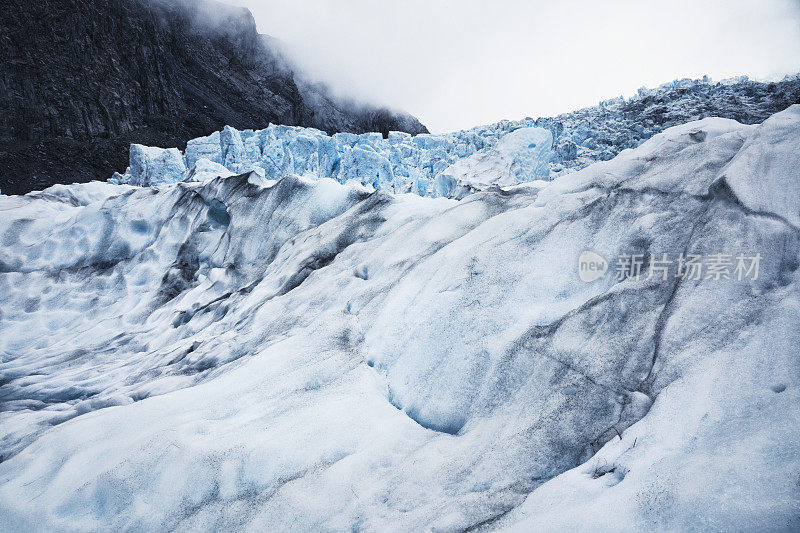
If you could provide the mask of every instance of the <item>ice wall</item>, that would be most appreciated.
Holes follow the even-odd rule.
[[[352,134],[338,133],[331,136],[312,128],[273,125],[261,130],[238,130],[229,126],[208,136],[190,140],[183,155],[176,148],[164,149],[131,145],[130,166],[124,175],[115,176],[114,181],[142,186],[181,181],[200,181],[228,173],[240,173],[254,170],[268,179],[279,179],[289,173],[319,178],[330,177],[342,183],[351,181],[394,193],[412,192],[424,196],[441,196],[451,188],[433,186],[438,177],[455,163],[478,155],[484,163],[481,168],[500,169],[495,181],[493,175],[485,177],[483,185],[499,184],[499,181],[516,183],[548,178],[552,134],[541,128],[525,128],[521,138],[536,138],[538,143],[530,142],[500,151],[494,149],[509,130],[500,123],[488,129],[464,131],[441,135],[426,134],[414,136],[400,132],[391,132],[385,140],[379,133]],[[457,180],[460,166],[448,174]]]

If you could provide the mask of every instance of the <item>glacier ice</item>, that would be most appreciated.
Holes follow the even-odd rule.
[[[329,136],[315,129],[271,125],[262,130],[237,130],[227,127],[208,136],[188,141],[184,155],[187,176],[201,157],[219,164],[234,173],[255,170],[269,179],[277,179],[288,173],[333,178],[342,183],[352,180],[375,188],[397,193],[410,192],[424,196],[461,195],[486,186],[487,176],[478,177],[472,185],[457,184],[458,177],[450,174],[466,171],[479,160],[484,159],[479,168],[491,168],[502,173],[503,160],[491,161],[502,138],[518,130],[541,127],[552,135],[549,151],[539,142],[535,151],[514,151],[519,157],[535,159],[517,170],[515,179],[526,181],[556,178],[581,169],[595,162],[609,160],[625,149],[634,148],[668,127],[715,115],[726,116],[749,124],[760,122],[776,110],[783,109],[797,96],[797,76],[787,78],[779,91],[774,84],[750,82],[744,77],[715,83],[706,77],[699,80],[683,79],[664,84],[655,89],[642,89],[631,99],[619,97],[603,101],[599,105],[548,118],[509,120],[452,133],[411,135],[400,132],[389,132],[385,140],[377,133],[362,134],[340,133]],[[114,175],[112,182],[142,184],[142,175],[133,167],[124,175]],[[160,181],[173,182],[182,178],[172,169]]]
[[[414,136],[400,132],[390,132],[386,140],[378,133],[338,133],[331,136],[312,128],[271,125],[262,130],[237,130],[229,126],[208,136],[190,140],[183,155],[176,149],[147,148],[140,145],[131,145],[130,166],[124,175],[113,177],[112,182],[139,185],[176,182],[187,179],[191,174],[210,178],[213,174],[240,173],[255,170],[268,179],[277,179],[289,173],[318,178],[332,178],[342,183],[351,181],[389,192],[412,192],[424,196],[442,196],[441,190],[434,186],[437,176],[458,160],[480,152],[488,162],[499,156],[498,168],[507,163],[499,150],[490,150],[508,131],[489,129],[481,135],[470,132],[436,135],[425,134]],[[518,181],[548,178],[549,144],[543,140],[549,134],[541,128],[525,128],[538,131],[539,144],[536,148],[525,145],[523,152],[515,152],[517,160],[513,171]]]
[[[575,530],[794,529],[800,527],[800,418],[800,258],[795,163],[800,143],[800,106],[794,106],[755,127],[712,117],[665,130],[635,148],[554,180],[517,183],[516,165],[536,169],[540,159],[527,160],[476,134],[451,143],[440,136],[331,136],[272,126],[257,132],[227,130],[189,144],[184,155],[197,179],[154,188],[108,183],[60,186],[24,196],[0,197],[0,519],[5,530],[202,530],[213,529],[458,531],[472,529]],[[615,278],[612,272],[589,284],[578,280],[576,259],[587,248],[610,260],[622,253],[761,253],[764,257],[758,279]],[[474,168],[492,168],[502,180],[457,200],[390,192],[427,192],[457,157],[467,179]],[[351,176],[341,184],[342,146],[359,150]],[[244,164],[242,174],[208,179],[212,173]],[[528,146],[535,131],[520,132],[513,146]],[[246,162],[260,152],[260,172],[248,171]],[[319,176],[316,169],[335,169],[338,180]],[[491,166],[474,153],[495,151]]]
[[[490,186],[506,187],[529,181],[549,179],[549,160],[552,144],[552,135],[547,129],[533,127],[518,129],[503,136],[494,148],[482,150],[470,156],[458,160],[435,177],[436,196],[461,197],[465,191],[482,190]]]
[[[123,180],[118,180],[132,185],[143,186],[149,186],[164,183],[173,183],[180,180],[187,170],[181,152],[176,148],[165,149],[156,147],[149,147],[138,144],[130,144],[129,167]]]
[[[736,157],[732,159],[719,179],[718,188],[730,189],[730,193],[747,208],[759,213],[769,213],[782,219],[795,226],[800,228],[800,181],[798,174],[800,167],[800,152],[792,136],[793,130],[797,128],[796,113],[786,112],[775,115],[768,120],[769,127],[760,128],[751,136]],[[772,191],[781,191],[781,194],[772,194]]]
[[[342,183],[351,181],[389,192],[411,192],[424,196],[445,196],[483,188],[550,178],[552,135],[547,129],[532,126],[513,129],[487,129],[479,134],[468,132],[440,135],[423,134],[416,136],[394,131],[385,139],[378,133],[353,134],[340,132],[331,136],[311,128],[271,125],[263,130],[237,130],[229,126],[208,136],[188,141],[184,155],[176,149],[147,148],[140,145],[131,145],[130,166],[124,175],[116,177],[111,181],[143,186],[187,180],[191,176],[208,178],[255,170],[269,179],[277,179],[290,173],[319,178],[332,178]]]

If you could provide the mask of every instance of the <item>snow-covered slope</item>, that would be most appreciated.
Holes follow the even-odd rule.
[[[797,169],[800,164],[800,106],[794,106],[755,127],[724,119],[706,119],[670,129],[634,149],[551,182],[540,181],[469,194],[460,201],[370,190],[358,184],[288,176],[274,182],[255,173],[147,188],[101,183],[60,187],[22,197],[0,197],[0,402],[0,526],[6,530],[326,530],[461,531],[472,529],[568,530],[797,529],[800,525],[800,258]],[[587,248],[608,259],[610,269],[591,284],[578,279],[578,258]],[[700,277],[655,269],[665,253],[674,261],[699,255],[706,261]],[[643,275],[616,276],[617,257],[641,262]],[[738,255],[761,258],[757,275],[734,270]],[[727,278],[713,267],[715,254],[731,256]]]

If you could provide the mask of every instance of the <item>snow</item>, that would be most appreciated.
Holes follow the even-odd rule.
[[[190,170],[183,176],[182,181],[189,182],[205,182],[218,177],[228,177],[234,175],[234,173],[221,164],[203,157],[194,162]]]
[[[800,153],[793,141],[792,130],[796,128],[800,117],[800,107],[794,106],[784,112],[768,118],[730,163],[720,178],[720,185],[725,184],[740,202],[753,211],[770,213],[779,216],[796,227],[800,227],[800,180],[796,170],[800,168]],[[760,180],[754,180],[752,176],[765,176]],[[773,191],[782,191],[782,194],[769,194]]]
[[[592,460],[551,480],[533,492],[516,512],[506,519],[511,531],[562,530],[742,530],[796,530],[800,524],[796,486],[800,453],[798,407],[800,403],[797,350],[800,310],[795,288],[788,292],[779,291],[765,303],[763,318],[769,326],[745,326],[735,347],[714,351],[688,363],[682,377],[665,388],[646,417],[623,433],[623,439],[613,438]]]
[[[547,134],[521,128],[486,147],[476,138],[453,144],[440,136],[323,135],[285,126],[245,133],[230,129],[187,146],[186,161],[198,181],[142,187],[101,183],[57,187],[22,197],[0,197],[0,456],[0,530],[466,530],[678,530],[797,529],[800,524],[800,419],[797,408],[800,397],[800,282],[794,158],[800,145],[800,106],[794,106],[756,127],[713,117],[666,130],[635,148],[550,182],[539,178]],[[758,279],[615,278],[615,258],[621,253],[762,254]],[[469,174],[487,188],[457,199],[423,197],[416,193],[454,163],[485,149],[462,169],[491,168],[496,175]],[[609,260],[607,274],[586,284],[577,276],[577,260],[587,249]],[[215,178],[214,173],[249,160],[260,152],[260,171]],[[340,147],[345,147],[336,179],[319,176],[319,168],[334,168]]]

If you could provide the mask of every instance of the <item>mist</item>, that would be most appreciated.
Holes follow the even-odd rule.
[[[715,80],[744,74],[759,80],[772,80],[800,70],[800,3],[784,0],[750,1],[691,1],[649,2],[623,1],[601,3],[585,0],[568,3],[504,0],[489,3],[476,0],[455,1],[441,0],[376,1],[225,0],[251,9],[260,31],[282,40],[289,54],[310,77],[324,80],[334,91],[366,101],[409,111],[435,132],[449,131],[508,118],[551,115],[591,105],[609,97],[633,95],[640,86],[652,87],[677,78],[710,76]]]

